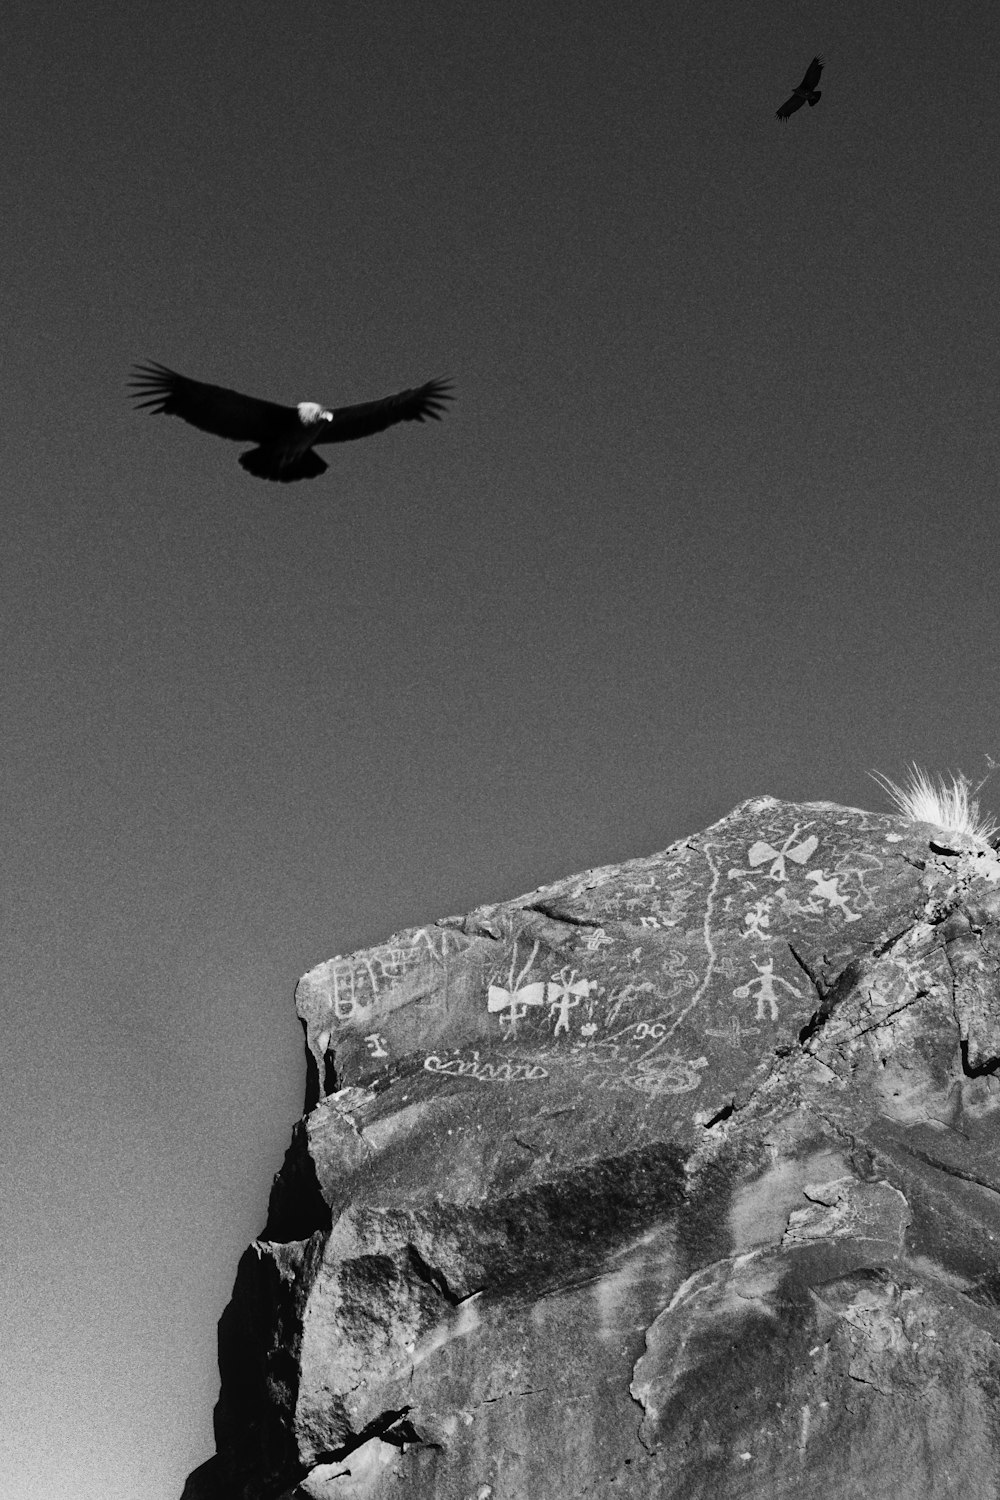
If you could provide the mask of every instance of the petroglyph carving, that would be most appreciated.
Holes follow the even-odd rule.
[[[577,970],[565,967],[546,985],[546,999],[549,1005],[549,1018],[557,1018],[553,1036],[557,1036],[561,1031],[569,1032],[569,1013],[571,1009],[578,1007],[582,999],[587,998],[591,992],[597,988],[596,981],[577,978]]]
[[[737,1016],[733,1016],[727,1028],[706,1028],[706,1035],[719,1038],[728,1042],[734,1047],[740,1047],[743,1036],[759,1035],[761,1028],[745,1026]]]
[[[796,824],[792,832],[785,840],[779,849],[767,841],[759,840],[752,845],[748,853],[748,863],[754,869],[769,859],[773,861],[766,877],[780,883],[788,880],[786,862],[789,859],[798,864],[805,864],[818,846],[818,837],[811,835],[796,846],[794,841],[798,838],[803,825]]]
[[[679,887],[667,896],[666,892],[658,903],[658,909],[662,926],[677,926],[683,918],[690,898],[695,894],[695,888],[689,885]]]
[[[685,953],[675,949],[669,951],[661,963],[660,970],[665,979],[676,989],[696,987],[698,983],[698,977],[687,965]]]
[[[691,1060],[674,1053],[657,1053],[655,1064],[641,1062],[635,1076],[626,1075],[627,1081],[640,1090],[654,1096],[661,1094],[677,1094],[691,1091],[697,1088],[701,1081],[701,1071],[708,1066],[708,1059],[704,1056]]]
[[[508,1083],[537,1081],[550,1076],[543,1066],[526,1062],[513,1062],[509,1060],[499,1063],[480,1061],[479,1051],[474,1051],[471,1059],[456,1057],[444,1059],[436,1055],[426,1056],[423,1064],[425,1071],[456,1077],[469,1077],[481,1082]]]
[[[714,862],[710,852],[710,846],[706,843],[703,847],[704,856],[710,870],[712,878],[705,899],[705,908],[702,929],[704,942],[707,954],[707,965],[704,973],[697,985],[688,1004],[679,1012],[671,1024],[667,1035],[672,1034],[694,1007],[698,1004],[711,982],[718,959],[718,955],[712,933],[712,926],[715,916],[715,906],[721,874],[721,866]]]
[[[333,1016],[336,1021],[365,1020],[379,996],[420,965],[430,962],[445,966],[450,952],[461,951],[465,946],[461,935],[448,928],[424,928],[415,929],[406,942],[387,944],[364,953],[344,959],[338,955],[328,966]]]
[[[522,982],[530,971],[538,954],[540,943],[536,939],[528,959],[515,978],[518,953],[517,941],[513,946],[508,988],[490,984],[488,990],[488,1012],[499,1015],[501,1027],[506,1027],[508,1037],[516,1037],[518,1024],[526,1015],[529,1007],[544,1005],[546,996],[546,983],[542,981],[524,985]]]
[[[765,897],[757,900],[753,908],[745,913],[744,922],[746,929],[740,936],[742,940],[753,939],[767,943],[773,939],[767,929],[770,927],[770,911],[771,905],[770,898]]]
[[[582,1083],[596,1089],[631,1090],[653,1097],[689,1092],[698,1087],[701,1081],[701,1071],[709,1065],[705,1056],[690,1060],[679,1054],[666,1052],[657,1055],[655,1064],[644,1060],[623,1071],[612,1072],[589,1068],[582,1076]]]
[[[655,997],[656,989],[651,981],[643,981],[639,983],[628,983],[612,993],[610,1008],[606,1017],[605,1024],[610,1027],[614,1022],[624,1006],[649,997]]]
[[[841,877],[835,874],[827,878],[823,870],[813,870],[807,873],[806,879],[814,883],[816,896],[833,908],[843,910],[845,921],[850,923],[861,919],[862,913],[850,910],[848,899],[838,891],[838,882]]]
[[[866,910],[874,905],[876,898],[873,892],[868,888],[867,878],[884,869],[884,861],[876,856],[857,850],[852,852],[852,862],[841,867],[837,872],[843,884],[857,884],[857,894],[847,898],[854,901],[855,906],[862,905]]]
[[[769,1005],[770,1020],[777,1020],[779,1016],[776,987],[780,985],[796,999],[803,999],[799,990],[788,981],[774,974],[774,958],[769,956],[763,963],[753,962],[759,976],[734,989],[732,993],[735,999],[742,1000],[751,998],[755,990],[757,1000],[756,1019],[761,1020],[765,1019],[764,1005]]]
[[[587,951],[593,952],[598,951],[603,947],[609,947],[613,946],[614,940],[607,935],[603,927],[599,927],[588,936],[584,945]]]
[[[333,1014],[335,1020],[341,1022],[353,1019],[361,1013],[370,1011],[378,995],[378,981],[373,965],[367,960],[363,960],[364,967],[359,971],[358,967],[350,961],[334,962],[330,968]]]

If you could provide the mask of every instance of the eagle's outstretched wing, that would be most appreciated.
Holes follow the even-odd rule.
[[[376,401],[334,409],[332,422],[324,426],[316,440],[317,444],[348,441],[365,437],[383,431],[399,422],[410,421],[440,420],[446,403],[452,399],[450,381],[436,378],[417,388],[409,389]]]
[[[776,118],[783,121],[788,119],[791,115],[804,105],[805,99],[796,93],[791,96],[776,112]]]
[[[301,429],[297,409],[245,395],[226,388],[193,380],[155,362],[137,366],[131,381],[139,408],[149,408],[151,412],[177,415],[199,429],[231,440],[265,443],[277,441],[289,433]]]
[[[823,70],[823,60],[817,55],[810,64],[799,87],[800,91],[805,94],[812,93],[816,88]]]

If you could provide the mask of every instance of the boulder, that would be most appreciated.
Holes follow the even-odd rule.
[[[185,1500],[432,1500],[700,1500],[997,1497],[1000,1491],[1000,859],[988,843],[938,828],[824,803],[787,804],[762,796],[660,853],[587,872],[327,961],[302,978],[295,998],[307,1045],[307,1105],[274,1185],[264,1234],[246,1251],[220,1331],[221,1396],[216,1411],[217,1455],[188,1479]]]

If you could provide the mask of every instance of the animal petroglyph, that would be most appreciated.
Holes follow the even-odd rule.
[[[838,889],[838,882],[841,877],[835,874],[827,877],[822,870],[812,870],[806,874],[806,879],[814,883],[816,896],[827,903],[831,908],[842,910],[847,923],[861,920],[862,913],[851,910],[847,899]]]
[[[434,1055],[425,1057],[423,1065],[427,1072],[455,1077],[472,1078],[480,1082],[504,1083],[534,1082],[550,1076],[545,1068],[537,1064],[507,1060],[499,1063],[481,1061],[479,1051],[474,1051],[471,1059],[459,1057],[444,1058]]]

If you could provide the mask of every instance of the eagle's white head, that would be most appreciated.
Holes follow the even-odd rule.
[[[325,409],[318,403],[307,401],[297,403],[297,409],[301,423],[305,427],[313,427],[324,421],[333,421],[333,412]]]

